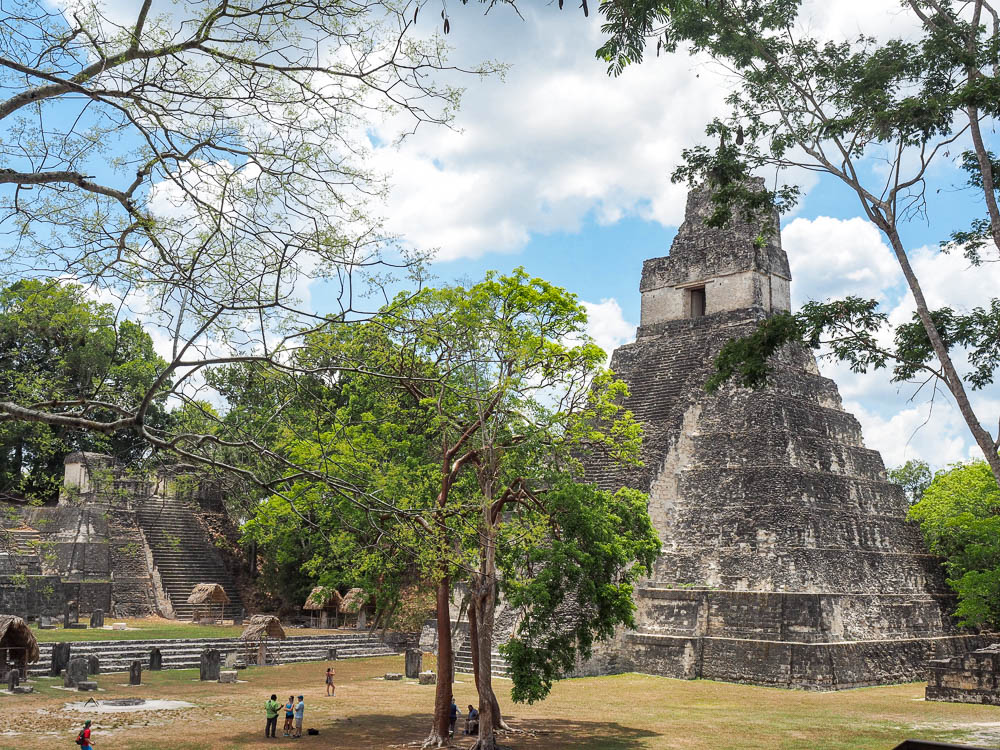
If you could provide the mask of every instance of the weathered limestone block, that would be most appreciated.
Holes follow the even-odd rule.
[[[71,651],[71,644],[67,642],[59,642],[53,644],[51,656],[50,676],[56,677],[59,676],[69,663]]]
[[[80,682],[86,681],[88,674],[88,660],[83,657],[73,657],[69,662],[64,672],[64,687],[74,687]]]
[[[96,681],[89,681],[85,680],[77,683],[77,687],[78,691],[98,691],[98,685]]]
[[[207,649],[201,652],[200,663],[200,680],[205,681],[218,681],[220,672],[221,658],[221,652],[217,649]]]
[[[104,613],[102,609],[98,608],[91,613],[90,624],[90,628],[98,628],[104,626]]]
[[[419,684],[424,685],[436,684],[437,679],[436,674],[432,671],[426,671],[424,672],[420,672],[418,676]]]
[[[162,668],[162,654],[160,649],[156,647],[151,647],[149,655],[149,671],[160,671]]]
[[[237,683],[237,672],[234,670],[222,670],[221,669],[218,682],[223,683]]]
[[[932,659],[928,661],[927,687],[925,691],[925,698],[929,700],[1000,705],[1000,644],[993,644],[984,648],[963,655],[940,659]]]
[[[24,685],[19,685],[14,688],[12,692],[16,694],[28,694],[32,693],[34,689],[32,686]]]
[[[130,665],[129,672],[129,685],[141,685],[142,666],[142,662],[138,660],[133,660]]]
[[[418,649],[407,649],[405,653],[405,673],[407,678],[413,679],[417,679],[422,669],[422,652]]]
[[[399,673],[386,673],[383,678],[387,681],[399,681],[403,679],[403,675]]]
[[[100,675],[100,661],[98,655],[90,655],[87,657],[87,663],[88,675]]]
[[[20,674],[18,669],[10,669],[5,675],[4,680],[9,691],[13,692],[20,682]]]

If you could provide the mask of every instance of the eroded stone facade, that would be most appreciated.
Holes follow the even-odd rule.
[[[590,479],[611,490],[625,484],[650,493],[650,513],[664,545],[653,575],[637,592],[638,630],[624,634],[585,671],[639,671],[685,678],[700,677],[778,686],[829,689],[921,679],[929,650],[941,655],[964,652],[980,644],[977,637],[958,632],[948,616],[952,602],[937,559],[926,553],[917,527],[905,520],[906,501],[900,488],[888,482],[880,455],[864,446],[859,422],[843,408],[835,382],[820,375],[810,349],[790,346],[776,358],[774,383],[759,392],[728,387],[711,396],[703,388],[724,341],[750,333],[765,316],[789,308],[790,273],[774,215],[769,232],[740,221],[723,231],[705,227],[709,194],[697,191],[689,196],[686,216],[668,256],[644,263],[642,318],[636,341],[615,351],[611,367],[631,388],[626,405],[645,426],[643,467],[624,471],[594,462],[588,468]]]

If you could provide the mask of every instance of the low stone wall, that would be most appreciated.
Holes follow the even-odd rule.
[[[930,660],[928,664],[927,685],[925,696],[927,700],[1000,705],[1000,643],[995,643],[984,648],[956,657]]]
[[[928,654],[960,654],[982,646],[984,642],[981,636],[967,636],[831,643],[810,643],[763,641],[754,639],[670,636],[636,633],[626,633],[623,646],[629,658],[615,664],[620,671],[633,671],[684,679],[706,679],[800,689],[831,690],[915,681],[924,676]]]
[[[65,598],[62,580],[56,575],[0,575],[0,612],[7,614],[15,614],[31,620],[40,615],[54,617],[62,616]]]

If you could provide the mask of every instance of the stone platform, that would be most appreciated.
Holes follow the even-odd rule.
[[[924,694],[927,700],[984,704],[1000,706],[1000,644],[994,644],[961,656],[931,660],[928,665],[928,686]]]

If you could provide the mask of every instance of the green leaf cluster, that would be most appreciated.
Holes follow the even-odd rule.
[[[918,503],[911,508],[910,517],[919,522],[931,551],[943,557],[949,584],[958,594],[959,603],[956,612],[962,624],[995,629],[1000,625],[1000,488],[988,465],[983,460],[966,464],[957,464],[946,471],[938,472]]]
[[[0,399],[18,404],[50,404],[53,411],[112,421],[123,412],[135,411],[165,365],[153,348],[152,340],[139,324],[128,320],[116,320],[113,307],[92,301],[81,286],[56,280],[24,279],[0,288]],[[62,480],[64,454],[77,450],[105,452],[127,463],[138,463],[150,453],[141,437],[126,431],[107,436],[92,432],[30,422],[9,420],[0,423],[0,493],[21,499],[47,500],[54,497]],[[146,420],[151,427],[164,427],[168,419],[163,396],[154,399]]]

